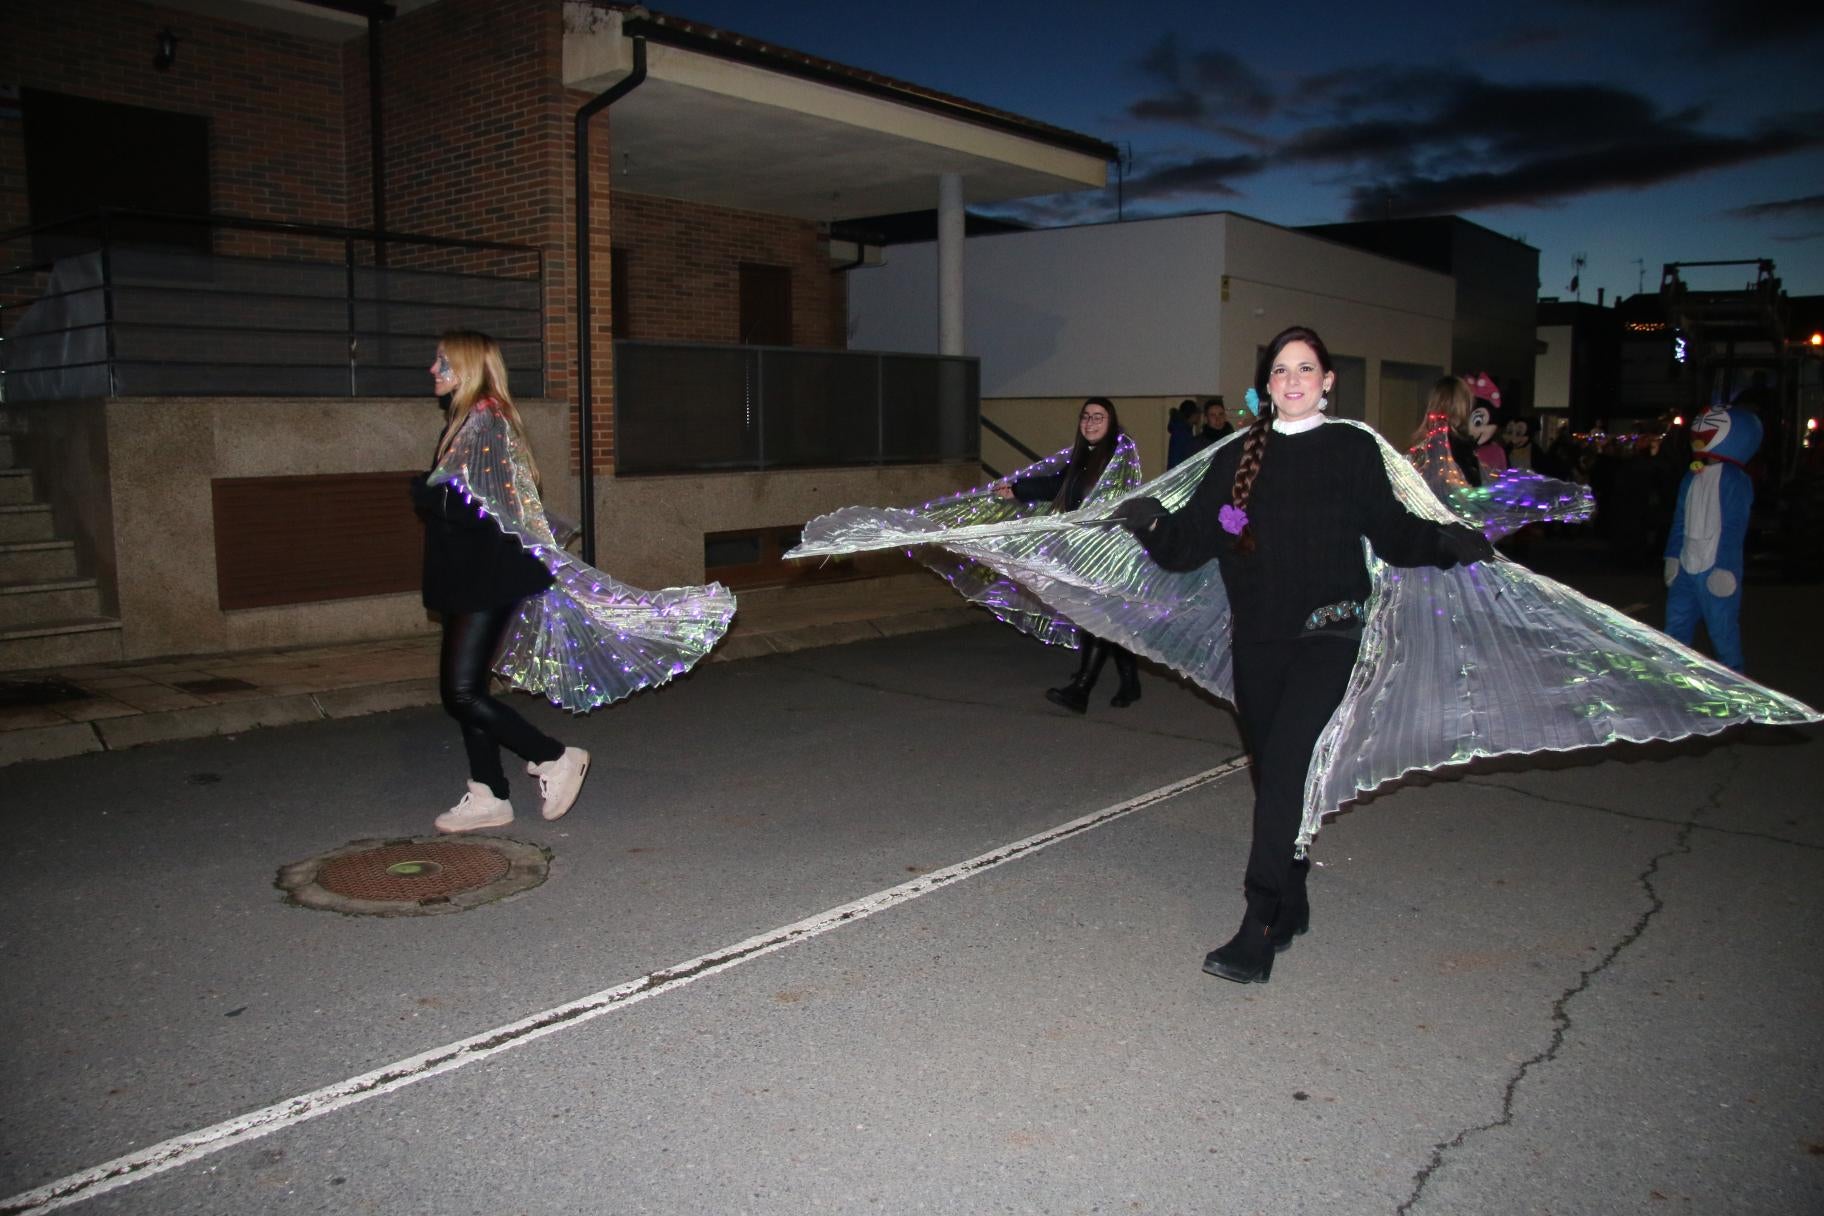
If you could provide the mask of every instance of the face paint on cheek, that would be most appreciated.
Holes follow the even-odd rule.
[[[438,354],[434,368],[437,378],[441,380],[455,379],[452,366],[446,355]]]

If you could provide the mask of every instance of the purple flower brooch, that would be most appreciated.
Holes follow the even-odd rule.
[[[1225,504],[1219,510],[1219,521],[1222,528],[1232,535],[1238,535],[1247,527],[1248,519],[1246,511],[1231,504]]]

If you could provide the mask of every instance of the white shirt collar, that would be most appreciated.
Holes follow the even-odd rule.
[[[1315,412],[1307,417],[1294,422],[1283,421],[1276,415],[1271,424],[1273,431],[1280,434],[1298,434],[1306,432],[1324,424],[1327,419],[1323,412]]]

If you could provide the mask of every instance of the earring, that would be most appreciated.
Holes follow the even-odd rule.
[[[1318,406],[1319,411],[1326,411],[1328,406],[1328,401],[1327,396],[1320,395]]]

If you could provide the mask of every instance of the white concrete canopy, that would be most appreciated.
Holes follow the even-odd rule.
[[[646,80],[609,109],[616,189],[818,221],[931,209],[939,177],[955,173],[963,182],[965,203],[978,204],[1104,186],[1107,164],[1098,141],[861,73],[851,73],[860,89],[844,86],[841,68],[685,23],[677,27],[703,50],[648,39]],[[597,94],[632,73],[632,39],[623,32],[623,12],[575,2],[565,4],[564,82],[567,87]],[[752,62],[776,54],[783,65],[815,64],[826,78]],[[717,53],[719,43],[738,54],[733,58]],[[909,101],[887,96],[897,88]]]

